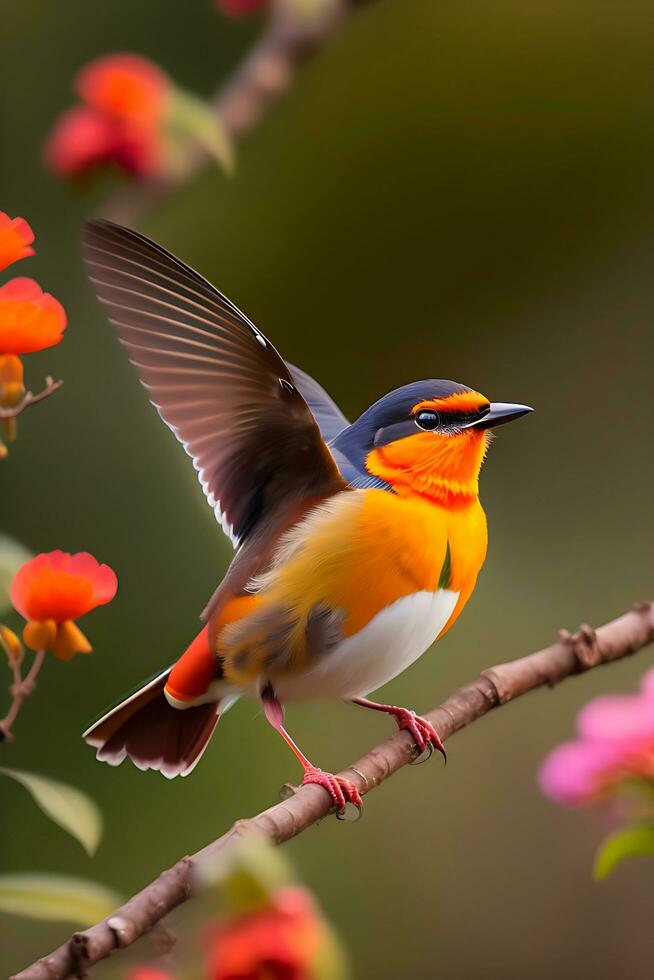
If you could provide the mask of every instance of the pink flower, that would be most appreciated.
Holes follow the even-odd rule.
[[[637,778],[654,781],[654,669],[642,678],[640,694],[607,696],[596,698],[583,708],[577,719],[579,738],[558,747],[547,757],[540,771],[539,780],[542,790],[555,801],[570,806],[579,806],[595,802],[609,795],[626,779]]]

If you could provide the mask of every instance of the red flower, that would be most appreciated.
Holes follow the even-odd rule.
[[[120,143],[120,129],[115,122],[85,107],[75,107],[62,114],[50,135],[45,148],[45,156],[46,162],[54,172],[61,176],[73,177],[83,173],[95,165],[110,162],[115,155]]]
[[[10,590],[10,598],[17,611],[28,621],[24,633],[25,644],[33,649],[49,649],[61,659],[69,659],[77,653],[91,652],[91,645],[73,621],[101,605],[111,602],[117,591],[116,574],[106,565],[101,565],[89,553],[69,554],[59,550],[35,557],[22,566],[14,578]]]
[[[234,920],[214,930],[210,937],[209,954],[206,973],[208,980],[298,980],[311,980],[315,975],[316,959],[325,940],[325,929],[307,892],[299,887],[285,887],[278,891],[271,906]]]
[[[45,146],[45,162],[53,172],[62,177],[75,178],[103,166],[114,164],[135,176],[145,176],[158,170],[161,149],[156,131],[144,126],[140,127],[125,123],[85,107],[75,107],[64,113],[55,125]]]
[[[168,78],[155,64],[137,55],[117,54],[98,59],[80,70],[76,83],[76,90],[85,104],[68,110],[57,121],[46,143],[44,154],[47,165],[59,176],[76,177],[106,165],[113,164],[137,177],[151,176],[162,170],[164,161],[164,123],[172,87]]]
[[[67,325],[66,315],[62,306],[52,295],[43,292],[38,284],[30,278],[15,278],[0,288],[0,354],[23,354],[43,350],[60,342]]]
[[[95,60],[81,70],[77,76],[76,89],[83,102],[99,112],[122,119],[142,119],[151,123],[161,118],[165,110],[166,101],[170,88],[170,83],[164,72],[153,63],[138,55],[125,53],[109,55]]]
[[[34,235],[30,226],[25,219],[19,217],[12,219],[5,213],[0,211],[0,271],[5,269],[10,265],[21,259],[36,254],[31,246],[34,241]]]
[[[270,6],[270,0],[216,0],[216,4],[221,11],[232,17],[240,17],[255,14]]]
[[[172,974],[160,969],[150,966],[145,965],[134,968],[125,975],[125,980],[173,980]]]

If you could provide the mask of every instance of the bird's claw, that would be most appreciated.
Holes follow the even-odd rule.
[[[325,789],[329,794],[336,809],[336,815],[339,820],[356,821],[361,816],[362,808],[362,799],[358,789],[352,781],[344,777],[337,776],[314,767],[305,769],[302,785],[318,785]]]
[[[433,753],[434,749],[441,753],[447,763],[447,755],[443,744],[433,725],[426,719],[419,716],[412,710],[404,708],[393,708],[391,713],[395,719],[399,729],[409,732],[414,741],[418,754],[411,764],[418,765],[428,760]]]
[[[413,766],[421,765],[429,760],[433,754],[434,748],[431,741],[426,743],[425,747],[416,757],[411,760],[409,764]]]

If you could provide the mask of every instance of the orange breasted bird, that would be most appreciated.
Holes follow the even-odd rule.
[[[340,815],[362,803],[354,783],[314,767],[284,729],[284,704],[318,697],[341,699],[386,713],[411,734],[421,756],[444,748],[433,726],[410,710],[367,700],[367,695],[399,675],[452,626],[473,591],[487,548],[486,518],[478,497],[478,478],[492,428],[532,411],[528,406],[493,402],[467,386],[446,380],[420,380],[385,395],[351,424],[320,385],[301,370],[285,362],[260,330],[214,286],[164,249],[135,232],[102,220],[86,226],[84,249],[90,277],[157,410],[190,455],[209,503],[235,547],[234,558],[203,614],[204,626],[178,660],[92,726],[84,735],[99,759],[116,766],[128,756],[140,769],[157,769],[168,777],[189,774],[206,748],[220,716],[242,694],[261,700],[266,717],[287,742],[304,768],[304,782],[324,786]]]

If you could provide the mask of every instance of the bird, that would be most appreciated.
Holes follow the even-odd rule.
[[[232,561],[201,616],[203,626],[180,657],[93,724],[83,735],[100,760],[116,766],[128,756],[140,770],[155,769],[168,778],[191,773],[205,750],[220,718],[242,694],[259,700],[267,721],[280,733],[303,767],[303,783],[323,787],[341,819],[361,812],[361,795],[353,781],[318,768],[305,756],[284,725],[286,704],[315,699],[336,699],[385,713],[410,734],[420,759],[445,748],[433,725],[410,709],[369,700],[367,696],[403,672],[452,627],[472,593],[487,552],[487,521],[479,499],[479,475],[494,428],[533,411],[528,405],[494,402],[467,385],[433,378],[406,384],[380,398],[351,424],[322,386],[304,371],[285,361],[261,330],[211,283],[165,249],[135,231],[99,218],[86,222],[82,245],[89,277],[155,408],[191,457],[207,501],[235,547]]]

